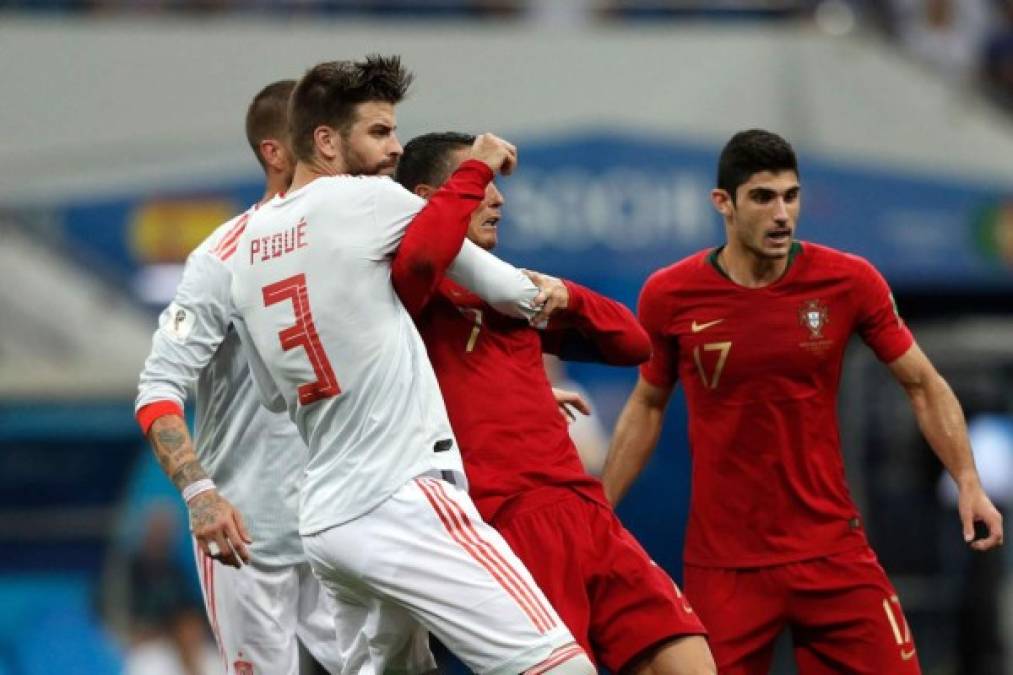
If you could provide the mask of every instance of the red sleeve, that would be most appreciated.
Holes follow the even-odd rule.
[[[435,290],[447,269],[459,252],[466,236],[471,214],[484,198],[486,187],[495,175],[487,165],[477,160],[468,160],[462,163],[411,222],[399,246],[392,265],[392,282],[403,304],[413,317],[419,314]]]
[[[857,291],[855,295],[857,324],[857,329],[863,340],[875,353],[881,362],[890,363],[907,352],[914,342],[913,336],[900,316],[893,296],[887,283],[880,273],[867,261],[859,259],[859,265],[857,269]]]
[[[160,417],[168,415],[176,415],[182,418],[184,415],[183,409],[174,401],[157,401],[145,405],[136,411],[135,417],[139,424],[144,435],[147,436],[151,426]]]
[[[638,317],[650,340],[651,352],[650,360],[640,366],[640,375],[649,383],[658,387],[673,387],[678,377],[678,345],[676,339],[666,333],[668,323],[671,318],[668,295],[660,277],[657,273],[649,278],[642,289],[638,305]]]
[[[564,280],[569,293],[568,307],[550,320],[550,325],[543,335],[543,350],[569,360],[592,360],[614,365],[632,366],[645,362],[650,355],[650,342],[647,335],[630,310],[620,303],[573,282]]]

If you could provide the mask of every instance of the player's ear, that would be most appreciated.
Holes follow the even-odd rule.
[[[315,148],[321,157],[326,160],[332,160],[339,156],[341,138],[339,132],[335,129],[326,125],[322,125],[315,128],[313,134]]]
[[[414,194],[428,201],[437,190],[437,188],[424,183],[420,183],[413,190]]]
[[[713,206],[723,217],[731,217],[733,206],[731,198],[729,194],[726,190],[716,188],[711,191],[710,195]]]
[[[283,168],[279,165],[284,162],[283,151],[278,141],[271,139],[265,139],[260,141],[258,148],[262,158],[267,165],[276,169]]]

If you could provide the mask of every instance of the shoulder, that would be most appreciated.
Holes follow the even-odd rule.
[[[862,256],[823,245],[807,242],[801,242],[804,257],[810,259],[810,262],[821,268],[846,271],[864,272],[875,269],[871,263]]]
[[[874,265],[862,256],[822,245],[807,242],[803,242],[803,256],[806,261],[806,269],[805,276],[811,279],[817,277],[822,280],[832,280],[839,283],[851,283],[863,288],[869,285],[877,286],[885,283],[881,274]]]
[[[256,207],[251,207],[246,211],[237,215],[216,228],[192,253],[190,257],[210,257],[224,262],[234,253],[252,215],[256,211]]]
[[[426,203],[422,198],[409,191],[390,177],[384,176],[362,176],[341,175],[318,179],[314,184],[313,198],[326,200],[332,204],[340,204],[342,209],[354,209],[356,204],[367,205],[377,208],[392,207],[397,209],[404,208],[417,211]],[[332,201],[336,197],[341,201]]]
[[[411,208],[420,209],[426,203],[424,199],[409,191],[399,183],[387,176],[369,176],[367,177],[360,177],[378,199],[389,200],[395,203],[404,204]]]
[[[708,264],[708,257],[713,251],[709,249],[700,251],[658,270],[651,274],[645,282],[641,293],[642,297],[657,297],[675,294],[700,277]]]

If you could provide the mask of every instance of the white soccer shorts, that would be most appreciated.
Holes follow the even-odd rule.
[[[415,626],[424,625],[478,675],[513,675],[532,669],[551,667],[583,652],[524,566],[500,535],[482,520],[467,493],[445,480],[424,476],[408,482],[380,506],[354,520],[302,538],[310,564],[328,590],[345,607],[358,606],[365,620],[360,642],[344,673],[380,675],[391,667],[386,655],[403,649]]]
[[[335,621],[336,613],[329,596],[322,588],[307,563],[277,567],[264,567],[252,562],[237,570],[205,556],[195,542],[195,555],[208,618],[228,675],[299,675],[298,641],[331,673],[339,673],[342,665],[336,640]]]

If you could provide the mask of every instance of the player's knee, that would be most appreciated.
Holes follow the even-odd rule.
[[[597,675],[597,670],[587,655],[582,650],[580,653],[548,669],[540,672],[544,675]]]

